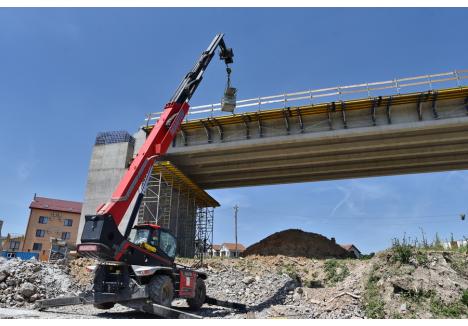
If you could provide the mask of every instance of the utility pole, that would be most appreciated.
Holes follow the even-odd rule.
[[[237,231],[237,216],[238,210],[239,208],[237,204],[234,207],[234,213],[235,231],[235,257],[238,257],[238,248]]]

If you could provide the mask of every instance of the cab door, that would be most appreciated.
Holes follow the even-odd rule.
[[[176,239],[171,233],[166,230],[162,229],[160,229],[159,236],[159,249],[166,255],[171,259],[174,260],[177,251],[176,244]]]

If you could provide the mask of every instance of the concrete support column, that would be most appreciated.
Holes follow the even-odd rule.
[[[81,214],[78,232],[77,243],[80,243],[81,236],[85,220],[85,215],[90,215],[95,214],[98,207],[109,200],[111,196],[127,169],[133,156],[135,140],[131,135],[124,131],[116,131],[112,132],[102,132],[97,135],[95,144],[93,148],[88,173],[84,202]],[[126,217],[121,224],[125,224]]]

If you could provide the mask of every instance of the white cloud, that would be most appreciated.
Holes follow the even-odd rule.
[[[21,161],[17,168],[17,176],[20,181],[24,181],[28,179],[31,174],[32,169],[32,165],[31,163],[26,161]]]
[[[19,157],[19,162],[16,166],[16,173],[18,180],[22,182],[28,179],[31,175],[35,166],[37,161],[35,153],[36,153],[35,148],[33,144],[28,144],[28,148],[25,157],[24,156],[20,158]]]
[[[370,200],[391,199],[397,199],[398,194],[381,181],[352,180],[343,186],[337,186],[335,189],[339,190],[343,195],[339,201],[335,205],[332,209],[329,216],[333,218],[337,212],[341,212],[347,215],[364,215],[366,206]]]

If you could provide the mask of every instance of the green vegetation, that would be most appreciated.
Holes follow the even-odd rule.
[[[413,252],[413,248],[414,248],[407,240],[404,236],[402,241],[396,238],[392,240],[392,249],[393,255],[392,257],[394,262],[398,261],[404,264],[405,264],[409,263],[411,256],[412,258]]]
[[[287,264],[278,270],[278,274],[285,274],[289,276],[292,279],[300,283],[301,283],[301,279],[299,274],[296,268],[293,264]]]
[[[314,271],[309,274],[306,274],[302,281],[302,286],[310,288],[322,288],[323,286],[322,282],[318,279],[318,273],[315,271]],[[304,269],[305,272],[308,272],[308,270]]]
[[[436,318],[441,317],[456,318],[460,318],[462,315],[467,314],[467,307],[463,305],[462,300],[463,302],[463,296],[460,301],[447,304],[435,296],[430,299],[430,311]]]
[[[426,252],[419,250],[417,250],[415,254],[415,257],[419,265],[426,266],[427,266],[428,262],[428,257]]]
[[[379,279],[375,274],[375,266],[370,274],[368,279],[366,283],[365,292],[363,298],[365,310],[366,317],[376,319],[383,319],[385,316],[384,307],[385,305],[383,299],[382,299],[378,288],[377,283]]]
[[[421,242],[416,239],[412,240],[404,235],[402,239],[394,238],[392,241],[391,253],[392,253],[392,262],[399,262],[403,264],[409,264],[412,258],[416,260],[419,265],[427,265],[428,261],[427,255],[427,251],[438,251],[451,252],[468,253],[468,245],[458,247],[455,241],[453,241],[453,234],[451,238],[451,242],[456,244],[448,248],[444,248],[443,243],[437,232],[435,235],[435,239],[430,243],[429,243],[423,230],[421,230],[422,236]],[[458,272],[462,272],[468,268],[467,264],[462,262],[454,267]]]
[[[464,300],[468,301],[468,291],[464,291],[459,301],[449,303],[445,303],[438,297],[437,297],[435,292],[431,290],[427,291],[417,290],[412,291],[403,292],[401,297],[407,300],[420,306],[428,302],[430,312],[432,313],[435,318],[440,318],[444,317],[449,318],[459,318],[464,315],[468,313],[468,308],[467,310],[468,302],[466,304]]]
[[[304,287],[313,288],[322,288],[323,286],[322,281],[313,279],[303,280],[302,284]]]
[[[432,298],[435,296],[435,292],[431,291],[426,291],[415,289],[417,290],[412,290],[405,292],[402,293],[402,297],[406,299],[416,303],[420,303],[423,301],[428,298]]]
[[[345,263],[341,261],[339,261],[335,259],[331,259],[324,262],[324,268],[326,276],[325,279],[327,283],[332,284],[342,281],[349,275],[349,270]]]
[[[358,259],[363,260],[368,260],[374,257],[376,255],[374,254],[376,253],[372,252],[369,254],[364,254]]]
[[[468,289],[464,290],[462,295],[461,302],[468,307]]]

